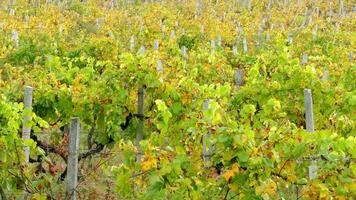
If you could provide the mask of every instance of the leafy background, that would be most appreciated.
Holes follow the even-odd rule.
[[[351,199],[356,196],[355,133],[355,113],[356,107],[354,49],[355,34],[354,5],[352,1],[303,1],[299,3],[266,1],[239,1],[165,1],[144,3],[137,1],[32,1],[1,1],[0,18],[0,93],[0,189],[2,198],[14,198],[22,195],[24,187],[30,199],[65,199],[65,177],[68,137],[68,124],[74,115],[81,118],[80,172],[77,192],[80,199],[267,199]],[[140,117],[137,112],[138,88],[145,86],[144,139],[139,143],[144,153],[141,162],[136,162],[137,146],[135,140]],[[307,133],[305,129],[304,88],[312,89],[316,133]],[[21,140],[20,135],[23,115],[32,115],[32,136],[30,140]],[[32,113],[23,109],[23,90],[26,85],[34,87]],[[318,165],[317,179],[308,179],[308,168],[313,160]],[[23,145],[31,146],[31,163],[24,164]],[[203,160],[203,140],[213,153],[207,163]],[[239,68],[243,73],[243,85],[236,85],[236,72]],[[157,71],[157,59],[163,62],[163,71]],[[187,55],[182,59],[181,48],[187,48]],[[18,33],[18,48],[14,39],[14,31]],[[130,49],[130,36],[134,37],[134,47]],[[301,62],[304,54],[308,55],[307,63]],[[244,38],[247,42],[248,51],[244,53]],[[208,99],[210,105],[204,110],[203,105]],[[156,39],[159,44],[158,50],[153,49]],[[232,50],[235,45],[238,54],[234,55]],[[211,40],[215,41],[216,48],[212,47]],[[291,44],[288,37],[294,38]],[[141,46],[146,48],[143,54]],[[324,81],[325,71],[328,75]]]

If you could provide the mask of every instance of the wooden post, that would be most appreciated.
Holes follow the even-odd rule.
[[[33,95],[32,97],[33,88],[29,86],[26,86],[24,92],[24,107],[25,111],[24,112],[25,114],[23,118],[23,122],[22,137],[24,140],[30,139],[31,127],[30,125],[29,127],[29,123],[32,119],[32,103]],[[28,164],[29,160],[30,151],[28,146],[24,147],[25,161],[26,164],[27,162]]]
[[[129,28],[129,32],[133,33],[132,32],[132,21],[130,19],[128,23]]]
[[[316,25],[313,30],[312,33],[312,40],[316,40],[317,39],[318,25]]]
[[[135,45],[134,40],[134,36],[131,36],[130,39],[130,50],[133,50]]]
[[[139,23],[140,29],[140,33],[142,33],[144,28],[143,25],[143,21],[142,16],[139,16]]]
[[[14,42],[15,46],[15,48],[18,48],[19,46],[19,36],[17,31],[15,30],[13,30],[12,33],[12,38]]]
[[[139,143],[143,138],[144,117],[144,95],[145,91],[144,86],[140,86],[139,90],[138,91],[138,105],[137,109],[139,121],[138,121],[136,137],[136,145],[138,152],[136,159],[136,160],[139,164],[141,162],[141,158],[143,153]]]
[[[313,112],[313,108],[312,93],[310,89],[306,89],[304,90],[305,102],[305,106],[306,110],[305,114],[306,122],[306,130],[311,133],[315,132],[314,131],[314,125]],[[309,179],[312,180],[316,178],[317,176],[317,164],[316,160],[313,160],[310,165],[309,168]]]
[[[165,34],[166,27],[164,23],[162,23],[161,28],[162,35],[164,36]]]
[[[96,18],[96,27],[98,31],[102,26],[103,20],[102,18],[101,18]]]
[[[317,164],[316,160],[312,160],[314,161],[311,161],[311,163],[309,167],[309,179],[312,180],[316,178],[317,176]]]
[[[310,89],[304,89],[305,103],[305,116],[306,130],[309,132],[314,132],[314,125],[313,108],[312,93]]]
[[[184,63],[185,62],[187,61],[187,55],[186,48],[187,47],[183,46],[181,51],[182,55],[182,59]]]
[[[141,46],[141,52],[140,52],[143,56],[145,53],[145,46]]]
[[[233,55],[236,57],[238,55],[238,51],[237,46],[233,46]]]
[[[340,0],[339,5],[339,15],[343,17],[345,16],[345,13],[344,4],[343,0]]]
[[[159,58],[157,61],[157,70],[160,75],[160,82],[163,83],[163,67],[162,62]]]
[[[154,50],[157,51],[158,51],[159,47],[159,42],[160,41],[156,40],[154,42]]]
[[[252,1],[251,0],[247,0],[247,6],[248,10],[251,10],[252,5]]]
[[[214,40],[211,40],[211,44],[212,52],[214,52],[216,47],[215,42]]]
[[[267,6],[267,8],[270,12],[272,4],[272,0],[269,0]]]
[[[174,39],[175,35],[175,31],[173,29],[170,34],[170,39]]]
[[[9,14],[10,16],[14,16],[15,14],[15,10],[11,8],[9,12]]]
[[[352,62],[353,60],[353,52],[350,52],[348,55],[349,61]]]
[[[288,33],[288,43],[290,46],[293,42],[293,37],[291,33]]]
[[[302,64],[304,65],[308,63],[308,57],[307,53],[304,53],[302,57]]]
[[[78,169],[78,161],[79,149],[80,127],[80,119],[77,117],[72,117],[71,120],[69,136],[68,156],[67,169],[67,193],[69,197],[70,200],[76,200],[76,189],[77,185]]]
[[[177,21],[175,21],[174,28],[175,31],[177,31],[179,24],[179,22]]]
[[[243,28],[240,22],[238,22],[238,33],[239,37],[242,37],[244,32],[243,29]]]
[[[243,85],[243,71],[241,69],[237,69],[235,77],[235,83],[238,88]]]
[[[328,73],[327,69],[324,68],[323,70],[322,79],[324,81],[326,81],[328,78]]]
[[[63,32],[63,27],[61,23],[59,26],[59,34],[61,35]]]
[[[199,17],[201,15],[202,9],[202,0],[198,0],[196,3],[196,7],[195,18]]]
[[[283,10],[285,13],[287,6],[287,2],[288,1],[284,0],[283,5]]]
[[[211,131],[209,130],[207,134],[204,134],[202,139],[203,147],[203,159],[205,167],[207,167],[209,166],[209,162],[213,152],[213,147],[207,145],[207,140],[209,140],[211,136]],[[209,109],[210,99],[206,99],[203,103],[203,111],[207,111],[205,110]]]
[[[248,49],[248,46],[246,38],[244,36],[243,41],[243,47],[244,53],[247,53]]]

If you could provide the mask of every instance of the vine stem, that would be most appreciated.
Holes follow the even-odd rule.
[[[224,197],[224,200],[227,200],[228,192],[229,194],[230,188],[228,186],[227,189],[226,193]]]
[[[3,188],[1,186],[0,189],[0,195],[2,200],[7,200],[7,198]]]
[[[283,164],[278,173],[278,175],[281,175],[281,173],[286,164],[289,160],[288,158]]]

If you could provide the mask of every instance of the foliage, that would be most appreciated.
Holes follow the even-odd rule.
[[[239,1],[202,1],[202,12],[195,17],[199,5],[194,1],[168,1],[143,3],[136,1],[132,4],[118,0],[116,7],[105,1],[72,1],[68,4],[51,2],[38,6],[32,1],[17,0],[16,6],[4,1],[0,12],[0,173],[0,192],[4,191],[8,198],[21,195],[24,187],[32,199],[64,198],[65,181],[59,180],[65,164],[68,133],[66,126],[74,115],[80,117],[82,129],[81,145],[82,153],[96,149],[100,156],[80,160],[81,172],[78,189],[83,198],[110,198],[112,194],[121,199],[350,199],[355,196],[356,120],[355,64],[349,55],[355,45],[354,11],[342,17],[338,14],[328,15],[329,7],[325,2],[293,4],[275,3],[268,5],[270,1],[254,1],[250,8]],[[305,132],[304,101],[303,91],[306,87],[312,90],[316,133]],[[32,113],[23,109],[23,88],[28,85],[34,88]],[[137,153],[136,130],[139,119],[144,119],[144,139],[139,142],[143,155],[140,162],[136,162]],[[32,140],[21,140],[22,117],[31,114]],[[144,116],[137,116],[138,90],[143,85],[145,89]],[[22,150],[25,145],[31,147],[31,163],[24,164]],[[235,85],[236,69],[243,70],[243,85]],[[309,166],[317,165],[317,178],[308,179]],[[203,142],[212,155],[207,161],[203,159]],[[13,30],[17,30],[19,35],[19,48],[14,45]],[[88,182],[93,182],[98,191],[87,193]],[[183,45],[189,50],[186,59],[182,60],[181,49]],[[220,36],[222,43],[212,50],[211,39],[217,43]],[[308,53],[308,63],[301,63],[303,53]],[[153,50],[154,40],[159,40],[159,50]],[[130,49],[130,36],[135,38],[134,48]],[[339,1],[331,1],[335,13]],[[162,61],[162,70],[158,70],[157,59]],[[313,30],[318,26],[317,36],[313,40]],[[293,43],[288,43],[288,34],[293,35]],[[249,49],[244,53],[244,37]],[[237,48],[237,55],[233,55],[233,47]],[[15,15],[10,14],[10,9],[15,9]],[[257,33],[260,25],[263,32]],[[113,181],[116,187],[109,187]],[[104,153],[111,150],[112,155]]]

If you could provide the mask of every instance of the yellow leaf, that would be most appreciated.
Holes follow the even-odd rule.
[[[263,200],[269,200],[270,199],[268,194],[264,193],[262,196]]]
[[[263,187],[261,186],[257,186],[255,190],[256,194],[259,195],[263,192]]]
[[[335,196],[335,200],[346,200],[346,197],[344,196]]]
[[[297,177],[294,175],[289,175],[287,176],[288,180],[288,181],[293,182],[297,180]]]
[[[144,159],[141,164],[141,167],[143,171],[147,171],[153,168],[157,168],[157,159],[149,155],[145,155]]]
[[[329,192],[328,188],[324,185],[323,184],[319,184],[320,192],[320,198],[325,198],[329,196]]]
[[[267,186],[266,185],[266,190],[265,190],[269,195],[273,195],[275,194],[277,190],[277,186],[275,182],[271,180],[270,180]]]
[[[277,190],[277,186],[275,182],[270,179],[268,180],[267,181],[262,184],[264,185],[258,186],[256,188],[256,194],[260,195],[260,194],[264,193],[264,195],[271,196],[275,195]]]
[[[236,173],[239,171],[239,167],[238,167],[237,163],[234,163],[231,168],[231,169],[226,171],[223,175],[224,179],[227,181],[229,181],[235,174]]]

